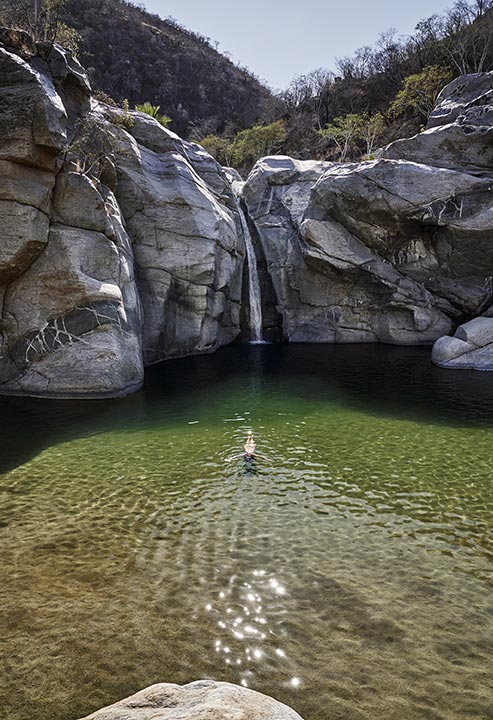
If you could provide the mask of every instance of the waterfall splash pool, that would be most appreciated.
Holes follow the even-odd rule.
[[[0,397],[3,427],[0,443],[0,708],[8,720],[73,720],[156,682],[184,683],[206,677],[244,684],[289,704],[307,720],[487,719],[492,709],[491,660],[493,653],[493,497],[492,493],[493,377],[485,373],[445,371],[430,366],[429,349],[368,346],[257,346],[233,346],[214,355],[165,363],[149,370],[145,389],[129,398],[112,401],[67,402]],[[225,458],[239,452],[250,427],[254,430],[259,452],[273,458],[249,470],[241,460],[226,464]]]

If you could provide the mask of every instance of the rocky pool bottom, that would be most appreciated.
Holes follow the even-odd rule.
[[[149,369],[144,390],[123,400],[79,402],[0,397],[2,424],[0,453],[0,707],[8,720],[74,720],[156,682],[186,683],[203,677],[232,682],[267,693],[296,709],[306,720],[486,719],[492,708],[491,659],[493,654],[492,527],[493,375],[432,367],[429,349],[373,346],[232,346],[214,355],[170,362]],[[274,460],[261,460],[253,469],[225,458],[240,451],[249,428],[255,431],[259,451]]]

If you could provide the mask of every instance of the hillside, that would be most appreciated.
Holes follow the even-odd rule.
[[[213,48],[208,39],[182,28],[172,20],[164,20],[124,0],[68,0],[63,3],[62,20],[80,35],[78,58],[87,69],[94,88],[104,91],[119,102],[126,98],[131,106],[147,101],[160,106],[161,111],[173,119],[172,129],[186,138],[195,129],[195,134],[221,133],[226,129],[238,130],[252,125],[261,117],[265,103],[270,97],[270,91],[246,70],[237,66]],[[0,9],[21,21],[18,0],[0,0]]]
[[[400,138],[414,135],[424,128],[439,92],[450,81],[460,76],[493,70],[493,0],[456,0],[453,6],[442,13],[421,20],[410,37],[400,37],[392,30],[382,32],[375,45],[357,49],[351,56],[338,59],[335,72],[320,68],[307,75],[295,77],[289,87],[278,96],[278,103],[270,117],[270,125],[241,132],[235,136],[202,137],[202,144],[224,164],[232,164],[246,176],[257,158],[276,152],[300,159],[312,158],[342,161],[373,157],[376,150]]]

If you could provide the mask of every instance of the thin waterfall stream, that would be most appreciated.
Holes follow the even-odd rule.
[[[241,205],[240,194],[243,183],[233,183],[237,198],[237,204],[247,256],[248,276],[249,316],[249,320],[250,342],[257,343],[264,343],[263,332],[261,294],[260,283],[256,256],[250,231],[245,213]]]

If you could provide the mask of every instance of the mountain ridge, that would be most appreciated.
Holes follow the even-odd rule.
[[[160,106],[161,112],[172,118],[172,129],[183,137],[221,133],[230,128],[233,132],[249,127],[262,118],[266,106],[272,97],[271,91],[247,70],[236,65],[212,46],[208,39],[183,27],[171,19],[163,19],[126,0],[66,0],[61,10],[61,19],[79,35],[78,58],[87,71],[93,87],[106,93],[119,104],[126,98],[131,106],[147,101]],[[15,21],[20,17],[19,4],[14,0],[0,0],[0,16],[6,14]]]

